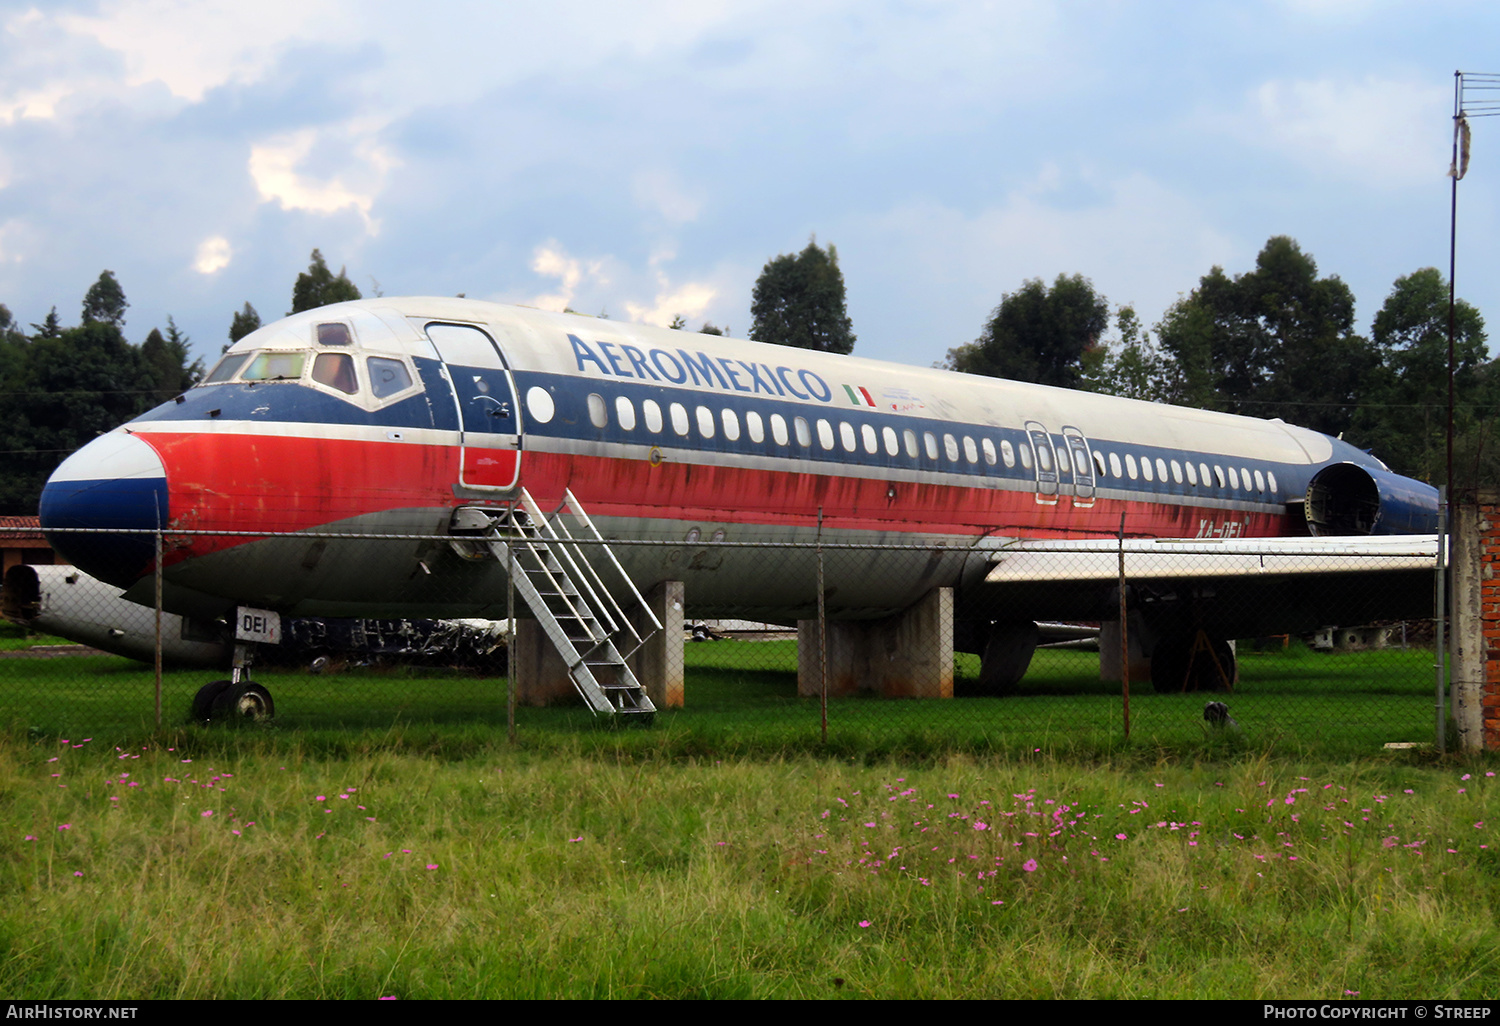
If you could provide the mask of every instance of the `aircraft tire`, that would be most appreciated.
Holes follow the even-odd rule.
[[[247,680],[236,685],[232,685],[220,692],[213,702],[212,719],[217,721],[240,722],[260,722],[274,717],[274,702],[268,690],[259,684]]]
[[[1193,658],[1193,649],[1197,632],[1187,631],[1166,635],[1154,646],[1151,657],[1151,681],[1156,693],[1223,692],[1230,690],[1211,660],[1201,652]],[[1209,640],[1219,664],[1227,675],[1231,684],[1237,677],[1235,655],[1227,640],[1211,636]]]
[[[220,680],[207,683],[196,693],[191,706],[191,717],[195,722],[207,724],[213,717],[215,704],[219,698],[233,683],[229,680]]]
[[[1002,696],[1012,693],[1029,668],[1038,640],[1038,628],[1034,621],[1002,621],[992,625],[981,658],[981,671],[976,694],[986,696]]]

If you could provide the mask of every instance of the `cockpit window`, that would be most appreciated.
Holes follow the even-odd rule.
[[[257,354],[240,378],[245,381],[296,380],[301,378],[305,362],[305,354],[300,352],[265,351]]]
[[[348,346],[352,344],[352,338],[348,325],[341,322],[318,323],[316,330],[318,344],[328,346]]]
[[[250,353],[235,353],[224,356],[205,379],[203,383],[218,383],[230,380],[250,356]]]
[[[348,394],[353,395],[359,390],[352,357],[345,353],[321,353],[315,359],[312,374],[313,380]]]
[[[412,382],[411,376],[404,363],[398,360],[376,357],[369,357],[367,362],[372,389],[375,398],[384,398],[402,391],[411,386]]]

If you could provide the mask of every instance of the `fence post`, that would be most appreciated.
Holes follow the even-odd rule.
[[[514,574],[515,568],[514,539],[510,539],[506,544],[507,562],[506,570],[507,578],[507,730],[508,741],[513,745],[516,741],[516,729],[515,716],[516,698],[515,677],[517,661],[516,656],[516,623],[514,601]]]
[[[1439,507],[1442,512],[1435,576],[1436,628],[1435,647],[1436,653],[1435,712],[1435,740],[1437,752],[1445,751],[1445,719],[1444,696],[1449,658],[1449,644],[1445,621],[1448,589],[1447,582],[1447,555],[1452,536],[1452,520],[1447,487],[1439,487]]]
[[[1122,683],[1124,737],[1128,740],[1130,733],[1130,668],[1124,542],[1125,515],[1122,511],[1120,521],[1118,557],[1118,577],[1121,679]]]
[[[818,515],[816,573],[818,608],[819,655],[821,677],[820,698],[821,740],[826,745],[827,740],[828,649],[824,576],[823,550],[821,544],[821,533],[823,517],[823,510],[820,505]]]
[[[155,692],[155,721],[158,731],[162,726],[162,684],[163,662],[162,631],[163,603],[163,570],[162,565],[163,543],[163,535],[159,524],[154,537],[155,557],[154,561],[155,613],[154,664]]]

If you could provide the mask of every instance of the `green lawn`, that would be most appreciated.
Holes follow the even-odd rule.
[[[118,657],[0,658],[0,992],[19,998],[1008,997],[1491,998],[1500,968],[1500,853],[1491,843],[1500,805],[1494,760],[1381,747],[1431,737],[1431,652],[1245,653],[1231,708],[1243,731],[1210,733],[1201,720],[1203,696],[1134,694],[1130,741],[1121,732],[1122,701],[1088,652],[1041,652],[1021,694],[1003,699],[831,701],[825,744],[816,701],[797,697],[791,643],[715,642],[688,647],[688,708],[662,713],[649,728],[610,729],[576,706],[518,711],[516,742],[507,739],[504,682],[439,671],[355,669],[325,676],[267,669],[257,674],[279,703],[275,722],[235,728],[186,725],[187,703],[208,674],[175,670],[164,678],[165,729],[154,728],[152,671]]]
[[[648,747],[666,745],[686,751],[846,751],[882,755],[913,751],[1112,750],[1124,742],[1124,705],[1117,684],[1098,680],[1096,653],[1043,649],[1016,696],[900,701],[860,696],[829,701],[828,749],[824,749],[819,702],[796,695],[795,642],[720,642],[687,646],[687,707],[661,712],[645,737],[610,742]],[[1386,742],[1429,742],[1433,740],[1432,652],[1419,649],[1323,654],[1296,647],[1284,652],[1242,654],[1240,684],[1227,699],[1240,733],[1218,735],[1201,720],[1206,695],[1158,694],[1138,683],[1130,698],[1131,743],[1174,747],[1245,743],[1355,753],[1379,750]],[[397,724],[463,725],[488,731],[506,725],[506,681],[441,670],[352,668],[322,676],[263,667],[254,674],[276,697],[276,730],[384,729]],[[47,735],[136,736],[155,728],[154,678],[148,666],[108,656],[40,658],[0,658],[0,726]],[[600,725],[580,704],[517,710],[517,731],[533,744],[557,734],[595,733]],[[163,725],[182,726],[192,696],[212,673],[174,670],[163,676]],[[977,657],[958,656],[957,676],[978,676]]]

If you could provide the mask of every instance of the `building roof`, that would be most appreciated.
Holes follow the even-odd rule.
[[[41,530],[38,516],[0,516],[0,547],[14,547],[17,543],[28,542],[38,542],[46,546],[46,540]]]

